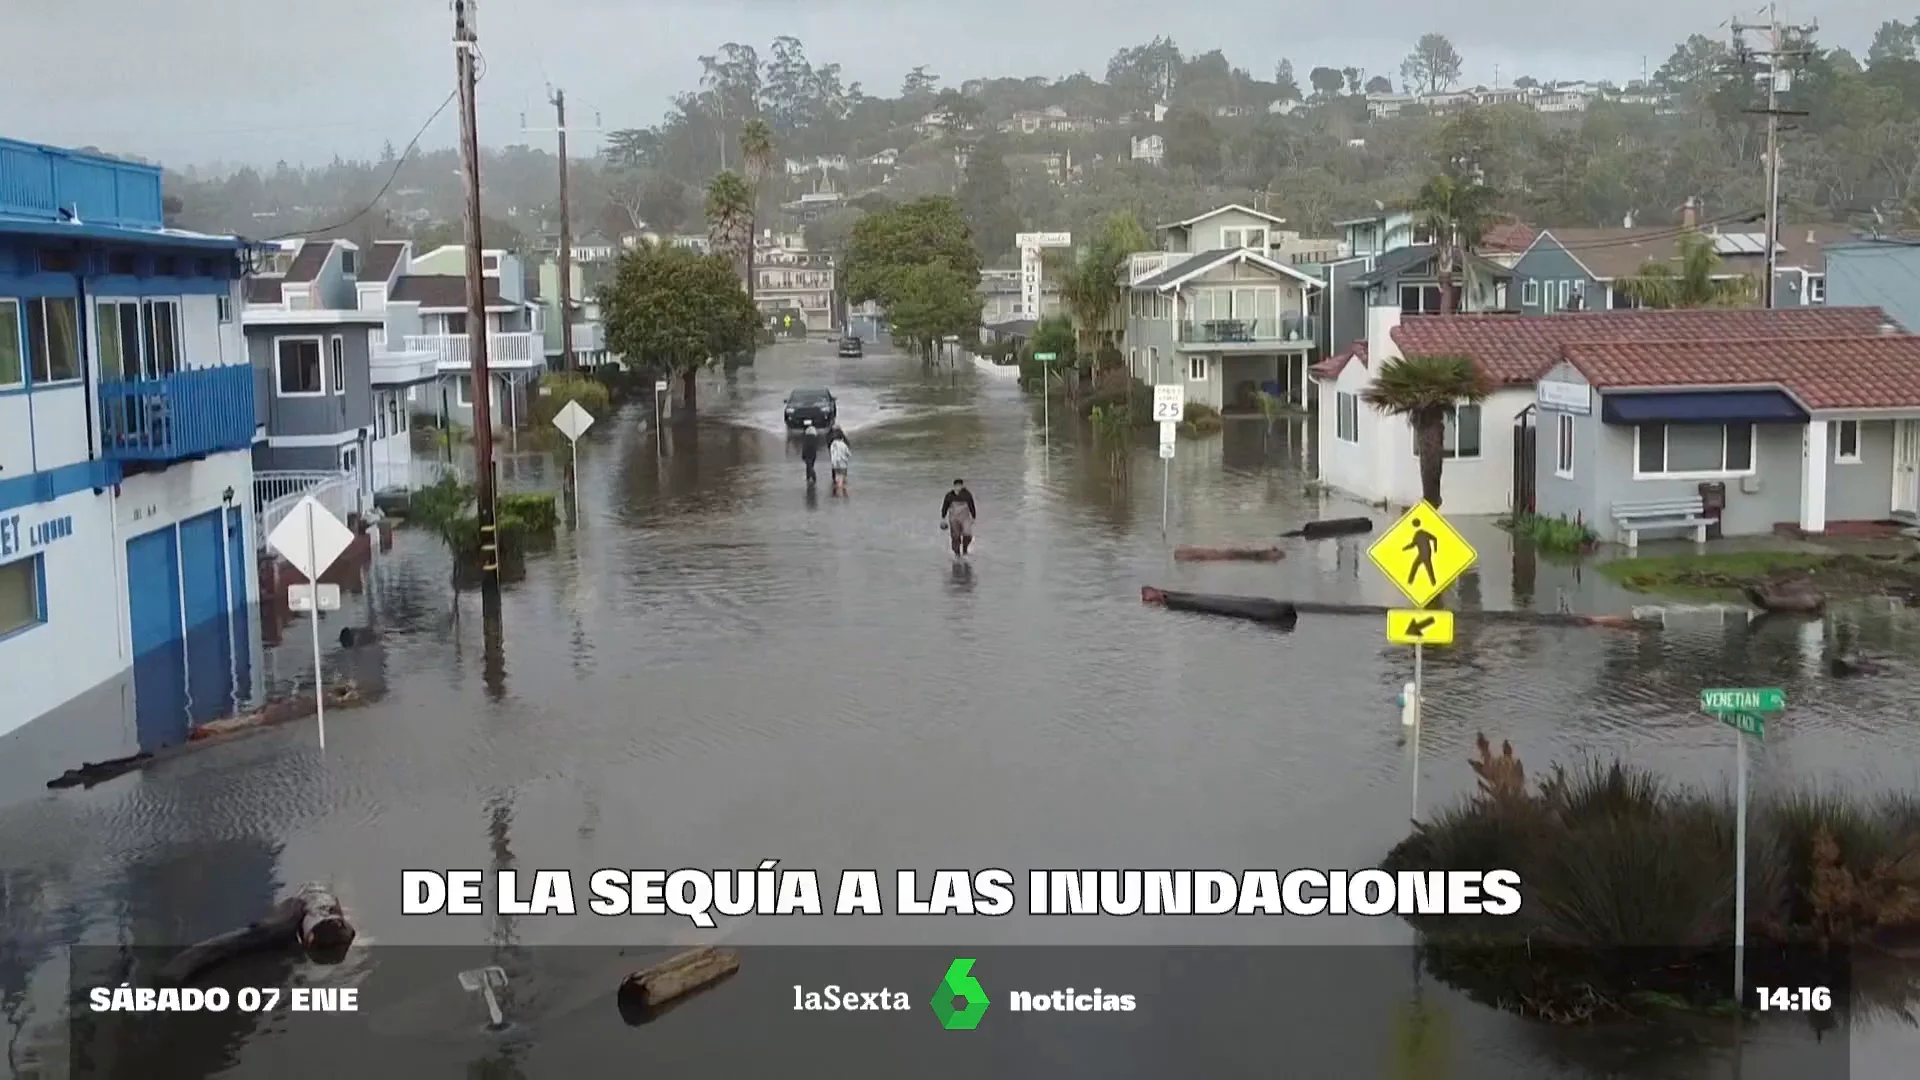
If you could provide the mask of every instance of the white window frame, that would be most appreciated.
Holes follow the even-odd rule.
[[[1403,314],[1439,314],[1441,293],[1438,283],[1415,284],[1407,283],[1399,285],[1399,295],[1400,307]],[[1417,305],[1419,310],[1408,313],[1405,303],[1405,292],[1409,289],[1419,290],[1420,299]],[[1433,290],[1432,295],[1435,301],[1432,311],[1427,311],[1425,302],[1429,294],[1427,290]]]
[[[1522,292],[1522,306],[1539,306],[1539,288],[1540,282],[1536,279],[1528,278],[1523,281]]]
[[[1359,443],[1358,419],[1359,411],[1359,399],[1357,394],[1345,391],[1336,391],[1336,440],[1354,445]]]
[[[1833,422],[1833,448],[1832,461],[1836,464],[1858,464],[1862,463],[1861,450],[1861,433],[1858,420],[1838,420]],[[1850,453],[1846,452],[1843,432],[1852,431],[1852,449]]]
[[[1576,432],[1574,415],[1567,413],[1557,413],[1556,418],[1556,455],[1554,473],[1556,477],[1564,479],[1573,479],[1575,475],[1575,446]]]
[[[0,566],[0,572],[24,572],[29,576],[28,585],[34,606],[34,617],[11,627],[0,626],[0,640],[5,640],[47,625],[50,621],[44,555],[42,551]]]
[[[49,296],[45,297],[23,298],[20,310],[22,321],[22,341],[25,346],[22,359],[23,370],[28,386],[35,389],[76,385],[81,382],[87,369],[85,342],[79,339],[80,315],[79,299],[75,297]],[[34,353],[29,312],[31,305],[39,305],[42,324],[42,349],[47,353],[51,375],[52,349],[51,320],[48,316],[47,302],[62,300],[73,304],[75,313],[75,373],[71,377],[40,379],[33,373]]]
[[[233,320],[233,301],[231,295],[217,295],[216,304],[217,319],[220,324],[231,324]]]
[[[1568,310],[1573,291],[1571,280],[1562,279],[1557,282],[1558,290],[1558,305],[1556,310],[1563,311]]]
[[[184,305],[179,298],[145,297],[140,299],[143,347],[142,379],[159,379],[186,369],[184,353]],[[170,333],[163,339],[156,332],[155,312],[163,306],[171,310]],[[157,345],[164,340],[169,344],[172,370],[162,371]]]
[[[1805,295],[1802,300],[1808,304],[1824,304],[1826,299],[1826,278],[1824,274],[1809,274],[1806,279]]]
[[[27,374],[30,363],[29,353],[25,347],[25,312],[19,300],[12,298],[0,298],[0,307],[11,311],[14,321],[15,332],[11,340],[17,355],[18,377],[12,381],[0,382],[0,391],[23,389],[27,383]]]
[[[1261,253],[1266,252],[1269,241],[1269,230],[1263,226],[1245,226],[1243,227],[1222,227],[1221,234],[1221,248],[1240,248],[1251,249]],[[1252,242],[1257,235],[1259,243]]]
[[[345,394],[345,369],[344,336],[335,334],[330,337],[327,349],[327,382],[332,394],[337,396]]]
[[[1208,357],[1204,354],[1189,356],[1187,368],[1187,382],[1206,382],[1209,378],[1207,361]]]
[[[472,408],[473,404],[471,390],[471,377],[463,377],[454,380],[454,398],[455,404],[463,408]]]
[[[1462,409],[1473,408],[1476,412],[1476,449],[1471,455],[1461,455],[1454,449],[1443,444],[1443,460],[1468,462],[1480,460],[1484,454],[1485,419],[1484,410],[1480,405],[1472,403],[1460,403],[1453,406],[1447,415],[1446,432],[1452,437],[1445,441],[1457,444],[1460,427],[1459,417]]]
[[[288,335],[274,338],[272,344],[272,357],[274,369],[274,384],[276,396],[288,398],[310,398],[327,396],[327,360],[325,343],[321,335]],[[284,382],[282,347],[288,343],[308,343],[313,346],[317,360],[319,388],[314,390],[288,390]]]
[[[1705,425],[1633,424],[1633,480],[1712,480],[1737,478],[1757,474],[1757,440],[1758,424],[1746,423],[1749,433],[1749,460],[1747,468],[1675,472],[1671,471],[1647,472],[1641,469],[1641,448],[1642,432],[1645,427],[1658,426],[1663,428],[1663,466],[1670,446],[1665,437],[1664,429],[1673,426],[1711,426]],[[1722,423],[1722,464],[1727,460],[1729,423]]]

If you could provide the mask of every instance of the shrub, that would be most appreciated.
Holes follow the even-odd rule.
[[[529,494],[501,495],[497,501],[497,519],[504,519],[510,516],[528,532],[541,533],[550,532],[558,527],[559,513],[555,496],[548,494]]]
[[[1209,434],[1219,432],[1223,426],[1219,411],[1205,404],[1191,401],[1186,403],[1184,411],[1183,426],[1190,434]]]
[[[551,428],[554,417],[570,402],[576,402],[597,421],[604,419],[612,410],[612,394],[605,383],[589,375],[572,372],[558,372],[544,376],[540,384],[540,392],[533,399],[531,410],[536,428]]]
[[[1576,554],[1588,550],[1600,537],[1590,526],[1578,519],[1570,520],[1564,516],[1549,517],[1523,512],[1499,519],[1498,525],[1513,535],[1525,539],[1540,551],[1559,554]]]
[[[1094,408],[1116,408],[1124,411],[1131,426],[1150,425],[1152,410],[1152,388],[1147,384],[1133,378],[1125,372],[1110,370],[1101,376],[1081,405],[1082,416],[1091,420]]]

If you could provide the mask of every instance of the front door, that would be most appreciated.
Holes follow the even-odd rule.
[[[1920,515],[1920,420],[1895,421],[1893,468],[1892,510],[1895,514]]]

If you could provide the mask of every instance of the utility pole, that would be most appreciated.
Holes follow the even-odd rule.
[[[1817,29],[1817,22],[1804,25],[1782,24],[1778,18],[1776,5],[1770,3],[1767,8],[1768,21],[1764,24],[1745,24],[1735,18],[1731,23],[1734,59],[1741,77],[1745,77],[1748,62],[1756,58],[1764,60],[1767,83],[1767,107],[1745,111],[1767,117],[1765,207],[1765,275],[1762,285],[1763,307],[1775,307],[1781,195],[1779,141],[1782,116],[1807,116],[1805,111],[1779,108],[1779,92],[1790,87],[1791,67],[1782,63],[1804,60],[1812,51],[1802,46]],[[1744,39],[1745,32],[1763,32],[1767,33],[1767,48],[1750,50]]]
[[[476,89],[477,37],[475,27],[477,0],[452,0],[455,19],[454,39],[459,85],[462,164],[465,184],[464,216],[466,247],[466,285],[477,515],[480,537],[483,598],[497,599],[500,581],[491,418],[491,380],[488,359],[488,327],[484,284],[481,197],[475,93]]]
[[[559,165],[559,211],[560,215],[558,269],[560,298],[559,315],[561,322],[562,366],[565,371],[576,368],[573,344],[573,320],[571,280],[572,269],[570,203],[568,175],[569,163],[567,144],[568,129],[566,118],[564,89],[551,87],[548,100],[556,108],[556,127],[552,130],[557,134]],[[543,129],[526,129],[523,122],[523,130],[532,131]],[[595,128],[582,131],[599,131]]]

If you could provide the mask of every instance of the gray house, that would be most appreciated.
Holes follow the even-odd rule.
[[[1678,265],[1680,231],[1671,226],[1625,228],[1554,228],[1543,231],[1513,265],[1520,282],[1518,307],[1525,314],[1552,314],[1565,311],[1624,309],[1638,306],[1615,282],[1636,276],[1648,262]],[[1783,226],[1776,252],[1776,308],[1827,303],[1821,252],[1826,245],[1851,235],[1851,231],[1839,226]],[[1744,232],[1722,232],[1710,228],[1706,233],[1720,259],[1721,278],[1759,280],[1765,276],[1765,236],[1755,228]]]
[[[1436,314],[1439,308],[1437,257],[1431,226],[1420,222],[1411,211],[1397,210],[1333,223],[1342,230],[1347,258],[1330,262],[1319,268],[1327,283],[1318,326],[1320,353],[1329,359],[1380,338],[1380,328],[1369,325],[1369,308],[1397,308],[1403,315]],[[1508,286],[1515,276],[1504,261],[1475,256],[1471,275],[1456,272],[1456,280],[1464,287],[1456,302],[1457,312],[1505,310],[1511,302]]]
[[[1538,436],[1534,443],[1538,514],[1586,521],[1605,537],[1636,547],[1641,531],[1673,528],[1694,536],[1843,531],[1858,523],[1913,522],[1920,509],[1920,337],[1908,335],[1875,307],[1642,313],[1636,316],[1692,316],[1693,325],[1641,326],[1629,337],[1560,341],[1537,389]],[[1703,329],[1717,316],[1720,332]]]
[[[1826,303],[1836,306],[1876,306],[1884,309],[1893,320],[1908,328],[1920,327],[1920,244],[1910,239],[1881,239],[1855,238],[1829,245],[1824,252],[1823,265]]]

